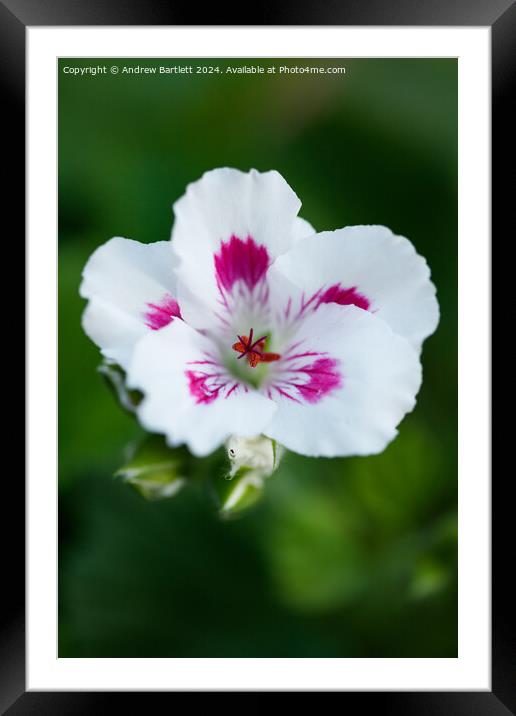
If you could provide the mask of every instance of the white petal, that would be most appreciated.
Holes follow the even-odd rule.
[[[411,242],[406,238],[394,235],[389,229],[381,226],[354,226],[331,232],[323,232],[313,237],[299,240],[291,250],[276,261],[275,268],[309,294],[337,285],[345,289],[354,288],[369,304],[369,310],[387,322],[395,332],[406,338],[418,351],[424,339],[435,331],[439,318],[439,309],[429,269],[424,258],[417,254]]]
[[[141,423],[147,430],[165,434],[169,444],[175,446],[185,442],[193,454],[200,456],[208,454],[221,445],[232,435],[249,436],[261,433],[270,420],[276,409],[275,403],[249,387],[239,384],[218,362],[217,350],[210,340],[181,321],[174,321],[160,331],[151,332],[137,343],[128,372],[128,383],[130,387],[141,389],[145,396],[137,411]],[[202,392],[192,392],[192,379],[202,374],[207,375],[206,392],[207,399],[199,402]]]
[[[336,362],[341,378],[340,383],[315,401],[307,402],[302,391],[295,392],[293,376],[286,376],[286,380],[292,380],[292,386],[285,391],[293,397],[285,397],[272,390],[271,394],[278,405],[278,410],[264,433],[292,451],[311,456],[340,456],[373,454],[382,451],[397,434],[396,428],[403,416],[413,408],[421,380],[421,367],[416,353],[406,340],[394,333],[385,322],[368,312],[353,306],[341,306],[334,304],[323,304],[317,311],[306,316],[295,338],[298,353],[314,352]],[[299,368],[313,359],[307,357],[293,364]],[[284,358],[277,366],[285,365]],[[298,375],[304,375],[301,368]]]
[[[97,298],[89,301],[83,313],[82,320],[82,325],[85,332],[101,349],[102,354],[107,358],[111,359],[124,368],[127,366],[134,346],[138,340],[146,331],[144,326],[142,327],[141,322],[130,314],[118,308],[111,303]]]
[[[104,355],[126,367],[136,341],[148,332],[155,313],[158,327],[168,320],[161,307],[175,298],[175,279],[173,273],[175,258],[169,241],[146,244],[116,236],[97,249],[92,255],[84,268],[80,294],[91,301],[83,314],[83,327],[88,336],[101,348]]]
[[[307,221],[301,217],[297,217],[294,223],[293,234],[294,241],[315,235],[316,231],[312,225]]]
[[[270,263],[279,255],[286,251],[300,235],[311,232],[311,226],[297,217],[301,202],[282,176],[276,170],[263,173],[252,170],[247,173],[234,169],[222,168],[205,173],[201,179],[189,185],[184,196],[174,204],[175,217],[172,234],[173,248],[180,260],[178,276],[184,292],[181,303],[187,322],[202,329],[203,312],[199,305],[203,303],[211,307],[217,306],[220,299],[215,272],[214,255],[221,250],[221,244],[235,237],[244,242],[249,236],[257,246],[265,249]]]

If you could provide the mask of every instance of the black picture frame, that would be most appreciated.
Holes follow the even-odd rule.
[[[511,157],[511,130],[516,126],[510,80],[516,77],[516,6],[512,0],[370,0],[354,1],[328,0],[324,3],[286,0],[282,3],[253,2],[254,17],[237,16],[229,5],[203,9],[203,25],[320,25],[490,26],[492,31],[492,237],[500,240],[514,202],[514,185],[508,179],[514,161]],[[21,217],[25,216],[25,46],[26,28],[37,26],[112,25],[197,25],[199,9],[191,3],[171,0],[51,0],[0,0],[0,66],[4,151],[9,153],[6,212],[20,218],[12,223],[12,246],[23,246]],[[512,571],[509,558],[512,533],[512,503],[509,499],[510,474],[493,480],[492,581],[492,692],[340,692],[344,707],[372,708],[395,714],[491,716],[516,713],[516,637],[514,629],[514,598],[509,585]],[[24,584],[25,580],[24,484],[19,469],[5,476],[4,509],[14,519],[2,521],[6,531],[3,541],[4,607],[1,613],[0,650],[0,710],[14,716],[25,714],[81,714],[102,713],[121,706],[120,699],[127,699],[130,713],[157,706],[158,697],[169,706],[179,693],[25,692]]]

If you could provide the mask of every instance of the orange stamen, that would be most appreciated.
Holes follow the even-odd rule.
[[[239,353],[238,359],[246,357],[249,365],[253,368],[257,366],[260,362],[272,362],[280,359],[280,354],[263,352],[267,336],[262,337],[253,342],[253,329],[251,328],[248,336],[244,335],[238,335],[238,341],[232,345],[233,350]]]
[[[261,362],[271,362],[279,360],[281,357],[281,355],[276,353],[267,353],[267,352],[261,354],[260,359]]]

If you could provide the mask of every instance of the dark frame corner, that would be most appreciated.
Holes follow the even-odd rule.
[[[512,0],[492,0],[482,3],[463,0],[397,0],[365,0],[361,3],[330,0],[322,6],[308,0],[286,0],[281,6],[259,1],[254,5],[255,17],[237,17],[218,7],[212,19],[208,10],[203,16],[203,25],[406,25],[490,26],[492,31],[492,176],[493,236],[500,238],[514,204],[514,182],[507,181],[514,162],[510,155],[511,131],[516,126],[510,82],[516,75],[516,6]],[[112,0],[108,3],[61,0],[0,0],[0,78],[4,110],[6,144],[11,153],[6,205],[11,215],[25,216],[25,134],[25,30],[27,26],[102,25],[196,25],[198,10],[189,3],[158,0]],[[359,708],[366,704],[387,713],[427,716],[441,714],[477,716],[505,716],[516,713],[516,641],[513,599],[508,583],[507,546],[511,544],[512,502],[507,498],[510,480],[493,482],[493,542],[492,645],[492,692],[369,693],[341,693],[347,707],[360,698]],[[103,713],[120,706],[120,698],[130,696],[129,713],[141,708],[144,700],[167,699],[168,707],[175,694],[67,692],[25,692],[24,578],[25,544],[24,485],[13,478],[9,483],[9,511],[13,517],[4,541],[5,573],[9,580],[9,589],[3,589],[6,604],[3,610],[0,637],[0,709],[14,716],[29,714],[80,714]],[[20,236],[18,246],[25,244]]]

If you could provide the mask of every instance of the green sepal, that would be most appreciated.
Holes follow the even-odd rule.
[[[214,492],[218,510],[220,516],[224,518],[229,518],[238,516],[255,505],[260,500],[263,495],[264,487],[264,479],[258,475],[255,469],[243,466],[239,468],[237,472],[232,476],[227,475],[226,478],[222,475],[212,479],[211,484]]]
[[[97,368],[98,373],[102,375],[106,383],[122,407],[133,414],[144,396],[140,391],[128,389],[126,385],[126,373],[119,365],[112,361],[106,359]]]
[[[167,446],[164,438],[159,435],[150,435],[131,449],[128,461],[115,472],[115,476],[134,487],[140,495],[149,500],[157,500],[173,497],[185,485],[189,472],[190,454],[183,448],[171,448]]]

